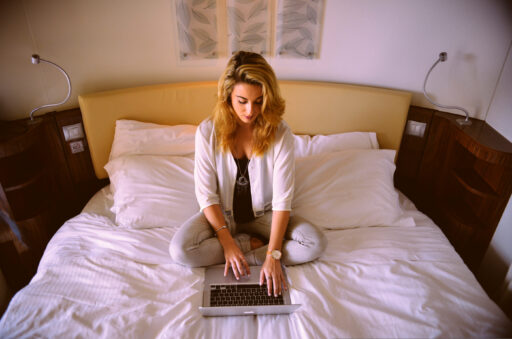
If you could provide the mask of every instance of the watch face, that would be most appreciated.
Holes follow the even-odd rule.
[[[280,259],[282,254],[281,253],[279,250],[273,250],[272,253],[272,257],[277,260],[279,260]]]

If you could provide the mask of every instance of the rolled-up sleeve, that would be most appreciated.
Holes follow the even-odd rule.
[[[220,200],[218,190],[218,184],[216,171],[214,150],[215,148],[213,135],[212,131],[213,127],[211,121],[204,121],[197,129],[195,137],[195,165],[194,170],[195,192],[197,200],[201,210],[211,205],[220,204]]]
[[[291,211],[291,208],[294,191],[295,172],[294,149],[294,140],[292,131],[285,123],[278,132],[274,152],[273,184],[273,190],[272,209],[278,211]]]

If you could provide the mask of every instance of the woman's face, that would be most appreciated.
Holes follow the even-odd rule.
[[[249,84],[244,82],[240,82],[235,85],[231,94],[231,103],[240,123],[243,125],[251,126],[261,111],[263,100],[262,89],[260,85]]]

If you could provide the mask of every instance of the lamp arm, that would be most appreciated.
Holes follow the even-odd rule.
[[[70,79],[67,73],[65,72],[63,68],[62,68],[56,64],[50,61],[42,59],[38,57],[37,58],[37,62],[32,61],[35,63],[44,62],[54,66],[55,67],[60,71],[63,73],[66,78],[68,86],[68,92],[66,98],[60,102],[53,104],[48,104],[40,106],[34,109],[30,112],[30,120],[34,120],[33,114],[37,111],[43,108],[57,106],[63,104],[69,99],[71,92],[72,88]]]
[[[439,58],[438,59],[431,67],[427,73],[427,74],[424,80],[423,87],[423,93],[427,100],[432,104],[439,107],[446,109],[454,109],[459,110],[465,113],[465,122],[469,122],[469,113],[463,107],[457,106],[444,105],[434,102],[428,95],[426,91],[426,86],[429,75],[438,63],[446,60],[446,55],[442,56],[441,53]]]

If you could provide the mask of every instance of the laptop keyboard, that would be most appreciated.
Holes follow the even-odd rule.
[[[238,285],[211,285],[210,294],[210,306],[214,307],[233,306],[245,306],[268,305],[284,305],[283,295],[279,295],[278,297],[268,296],[268,290],[266,285],[252,284],[240,284]]]

